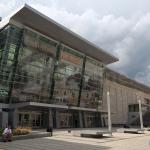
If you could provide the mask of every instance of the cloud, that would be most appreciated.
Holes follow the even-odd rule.
[[[149,70],[150,62],[150,58],[149,60],[150,52],[150,45],[149,47],[150,39],[150,29],[149,31],[150,25],[150,13],[148,13],[141,17],[137,20],[135,22],[131,27],[130,30],[126,36],[120,41],[117,42],[120,43],[116,46],[115,46],[113,51],[119,56],[120,60],[117,64],[116,62],[116,67],[114,64],[115,69],[117,70],[121,70],[122,72],[126,72],[127,75],[139,81],[148,85],[150,85],[149,77],[150,75],[150,68]]]
[[[90,9],[81,14],[75,14],[69,13],[65,10],[58,10],[54,8],[50,10],[44,6],[40,10],[57,21],[66,26],[70,29],[86,38],[91,41],[118,57],[121,61],[109,66],[117,71],[127,75],[128,76],[139,81],[149,85],[150,83],[148,80],[150,75],[148,70],[148,66],[150,66],[150,58],[149,60],[150,52],[149,48],[150,38],[150,30],[149,32],[150,24],[150,13],[137,17],[137,16],[127,19],[123,17],[116,17],[113,15],[109,15],[101,17],[93,10]],[[140,75],[142,71],[143,77],[143,81],[142,78],[139,78],[139,73]]]
[[[99,46],[118,57],[120,61],[109,66],[121,73],[125,74],[130,77],[148,85],[150,85],[150,80],[149,82],[150,74],[150,58],[149,60],[150,52],[149,48],[150,38],[150,12],[145,12],[139,15],[135,14],[130,17],[119,16],[112,14],[103,15],[99,15],[99,13],[93,9],[88,7],[83,11],[77,10],[81,13],[77,13],[74,11],[71,12],[69,8],[74,7],[66,0],[65,1],[66,6],[61,4],[59,0],[51,0],[47,1],[47,0],[43,1],[39,0],[35,2],[32,0],[23,0],[19,4],[17,0],[12,0],[14,1],[9,1],[5,10],[5,5],[1,1],[0,8],[3,13],[3,15],[9,12],[12,8],[12,6],[16,7],[21,5],[25,1],[38,10],[43,13],[77,33]]]
[[[6,1],[2,0],[1,0],[0,5],[0,16],[3,17],[4,16],[14,8],[15,8],[15,0],[9,1],[6,3]]]

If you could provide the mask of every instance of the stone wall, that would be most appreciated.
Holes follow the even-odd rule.
[[[134,104],[138,104],[138,99],[141,99],[142,103],[145,103],[144,98],[150,99],[150,94],[136,89],[134,88],[129,87],[118,83],[114,81],[111,81],[107,79],[105,79],[103,93],[103,99],[102,108],[107,110],[107,91],[110,91],[111,106],[112,118],[112,124],[117,124],[115,125],[123,124],[127,124],[128,122],[128,105]]]

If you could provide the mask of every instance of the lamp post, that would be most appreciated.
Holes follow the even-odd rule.
[[[112,135],[112,127],[111,118],[111,114],[110,101],[110,94],[108,90],[107,95],[107,102],[108,116],[108,132],[109,130],[111,137]]]
[[[143,132],[143,120],[142,109],[141,100],[137,101],[139,102],[139,110],[140,122],[141,129]]]

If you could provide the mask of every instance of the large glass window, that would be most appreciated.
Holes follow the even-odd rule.
[[[7,96],[8,92],[8,88],[6,84],[6,82],[7,81],[3,80],[3,73],[1,65],[2,67],[2,57],[4,50],[6,42],[7,35],[8,29],[5,29],[1,31],[0,34],[0,102],[4,102]]]
[[[8,99],[8,93],[10,93],[12,102],[16,102],[31,101],[38,102],[49,103],[51,90],[51,83],[52,74],[54,75],[54,89],[53,96],[51,102],[55,104],[74,106],[77,106],[79,98],[79,96],[82,80],[83,79],[80,102],[80,107],[97,108],[101,104],[102,98],[103,74],[103,65],[99,62],[92,59],[93,58],[86,57],[85,68],[83,66],[83,58],[85,58],[85,55],[74,50],[66,46],[61,47],[60,55],[56,70],[53,74],[53,69],[54,61],[56,54],[56,48],[57,44],[54,40],[49,39],[42,35],[26,29],[23,30],[18,28],[14,26],[9,26],[0,32],[0,100],[4,102]],[[84,76],[82,74],[83,68],[84,70]],[[23,31],[23,38],[22,35],[22,31]]]
[[[2,58],[2,54],[4,50],[7,36],[8,28],[4,29],[0,32],[0,62]]]
[[[79,94],[81,77],[82,72],[83,56],[83,55],[75,51],[65,47],[61,52],[60,61],[57,69],[55,73],[55,84],[53,98],[53,103],[76,106],[77,104]]]
[[[62,110],[59,114],[59,127],[62,128],[68,128],[73,127],[73,114],[71,113],[69,113],[65,111],[63,112]]]
[[[34,111],[30,112],[31,111],[24,111],[26,112],[20,111],[19,110],[18,115],[17,126],[21,126],[24,127],[22,126],[29,127],[38,128],[43,126],[43,113],[39,111],[38,112]]]
[[[52,71],[52,67],[53,59],[55,56],[56,43],[38,34],[28,30],[24,30],[24,38],[22,48],[21,46],[18,59],[18,63],[15,76],[15,80],[13,86],[12,94],[13,102],[27,101],[42,102],[47,103],[49,102],[50,86],[50,82]]]
[[[84,111],[84,116],[85,126],[86,128],[99,127],[100,122],[100,118],[101,119],[99,114],[97,113],[96,113],[88,112],[90,113],[86,112],[86,114]]]
[[[87,57],[85,66],[85,70],[83,84],[81,96],[81,100],[80,105],[82,107],[96,108],[101,104],[102,98],[102,92],[103,76],[103,65],[101,63],[94,60],[88,57]]]
[[[21,30],[12,26],[7,26],[5,29],[4,28],[0,34],[0,62],[1,60],[0,67],[0,100],[3,102],[7,102],[8,98],[8,95],[11,82],[12,84],[11,76],[12,78],[12,73],[14,68],[13,67],[15,51],[17,47],[17,44],[20,39],[20,32]]]

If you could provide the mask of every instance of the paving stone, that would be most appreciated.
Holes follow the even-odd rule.
[[[20,140],[11,142],[3,143],[1,141],[0,146],[0,150],[150,150],[150,132],[147,132],[147,133],[139,135],[128,134],[120,133],[113,133],[113,137],[109,138],[98,139],[84,138],[80,137],[76,137],[70,134],[63,134],[47,138],[28,139],[24,140]]]
[[[102,146],[94,146],[86,144],[74,143],[67,142],[63,141],[54,140],[43,138],[37,138],[39,139],[35,139],[14,141],[10,143],[0,143],[0,150],[2,149],[3,150],[101,150],[99,149],[103,150],[108,149],[108,147]]]

